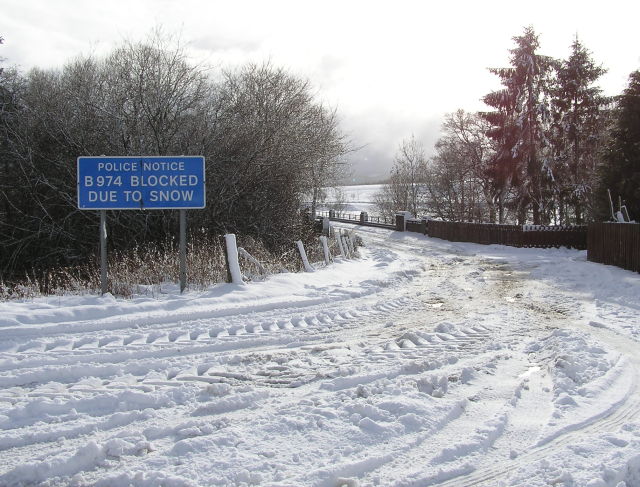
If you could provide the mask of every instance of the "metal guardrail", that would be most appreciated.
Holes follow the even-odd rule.
[[[326,211],[316,212],[317,218],[328,218],[333,221],[356,224],[367,226],[394,229],[395,227],[395,220],[388,218],[375,215],[369,215],[365,212],[348,212]]]

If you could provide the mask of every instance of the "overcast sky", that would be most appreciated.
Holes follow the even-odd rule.
[[[640,68],[640,36],[637,27],[640,16],[640,0],[580,1],[546,0],[526,1],[385,1],[169,0],[0,0],[0,34],[5,40],[0,52],[6,63],[27,70],[35,66],[44,68],[59,67],[77,54],[105,54],[124,39],[142,39],[155,27],[162,26],[166,32],[180,35],[194,60],[222,68],[266,59],[312,81],[322,99],[338,109],[344,129],[361,150],[352,155],[355,177],[386,178],[400,141],[414,134],[431,154],[444,114],[460,108],[471,111],[483,109],[482,96],[500,87],[497,78],[485,68],[508,66],[508,51],[513,45],[512,37],[521,34],[525,26],[532,25],[541,38],[541,53],[565,59],[576,33],[597,61],[609,70],[599,83],[607,95],[619,94],[625,87],[629,73]]]

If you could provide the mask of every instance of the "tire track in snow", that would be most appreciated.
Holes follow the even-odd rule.
[[[85,396],[90,405],[104,400],[99,397],[108,397],[119,390],[138,390],[147,393],[165,389],[179,389],[188,383],[199,384],[204,387],[211,383],[242,382],[237,376],[222,377],[218,374],[208,374],[210,367],[200,361],[193,374],[189,375],[191,367],[185,366],[181,368],[169,367],[165,360],[158,368],[154,364],[138,363],[131,367],[132,371],[140,370],[141,376],[133,377],[134,383],[118,376],[119,371],[111,365],[96,369],[89,366],[96,356],[88,355],[86,364],[78,364],[77,376],[91,376],[91,381],[100,381],[100,388],[79,384],[71,378],[63,390],[52,390],[45,384],[35,386],[47,391],[26,392],[30,395],[28,405],[46,398],[66,401],[58,406],[60,411],[79,410],[75,415],[56,415],[52,409],[46,414],[55,428],[45,435],[31,434],[23,430],[22,439],[19,450],[29,450],[31,446],[51,438],[66,437],[69,451],[82,442],[80,436],[104,425],[113,424],[115,419],[122,411],[87,410],[84,414],[72,396]],[[298,347],[311,347],[315,341],[322,345],[324,338],[320,335],[328,328],[336,328],[342,331],[357,328],[360,317],[370,318],[374,314],[382,316],[406,306],[408,301],[403,298],[396,301],[390,300],[371,306],[371,313],[364,313],[360,310],[334,312],[328,309],[315,314],[313,310],[299,310],[288,318],[283,318],[281,314],[273,314],[280,318],[276,321],[268,315],[261,325],[252,325],[249,334],[261,335],[265,330],[274,335],[290,334],[285,340],[277,339],[273,344],[268,340],[253,340],[242,334],[229,334],[229,327],[212,328],[198,323],[197,328],[189,334],[189,338],[197,340],[203,336],[206,342],[229,338],[222,348],[228,354],[239,354],[272,353],[278,350],[290,351],[291,347],[282,347],[296,338],[295,333],[304,333],[304,336],[297,337]],[[291,374],[286,383],[275,383],[268,377],[251,379],[251,383],[274,386],[290,386],[295,381],[308,382],[312,377],[302,377],[298,374]],[[135,335],[143,350],[152,345],[145,334]],[[49,376],[41,377],[41,382],[62,378],[59,370],[53,370]],[[183,357],[189,360],[210,354],[208,348],[205,353],[190,354]],[[106,436],[114,436],[127,429],[127,425],[122,425]],[[14,438],[4,445],[8,448],[15,447],[21,442]],[[13,391],[19,400],[25,400],[25,390]],[[167,404],[156,407],[156,411],[163,409],[170,411],[173,405]],[[158,355],[157,351],[152,351],[149,362],[154,362]],[[166,347],[176,346],[180,340],[170,340]],[[86,417],[86,412],[92,412],[93,420]],[[43,372],[34,370],[34,379]],[[139,362],[140,355],[136,350],[135,361]],[[309,328],[315,328],[313,337],[309,333]],[[135,417],[131,416],[131,422],[140,423]],[[58,445],[53,445],[54,450],[60,449]],[[49,354],[56,352],[52,346]],[[70,441],[76,435],[76,442]],[[20,451],[14,452],[20,458]],[[32,439],[25,442],[24,437]],[[157,368],[158,372],[148,368]],[[97,436],[105,436],[104,432]]]
[[[567,446],[579,441],[586,435],[615,431],[631,421],[637,420],[640,415],[640,401],[636,398],[629,398],[638,394],[637,386],[634,386],[628,397],[620,403],[614,405],[614,410],[592,418],[586,423],[574,425],[575,428],[549,441],[544,445],[522,454],[507,464],[503,460],[498,462],[492,467],[477,469],[472,474],[462,477],[457,477],[453,480],[439,484],[444,487],[463,487],[483,485],[495,485],[498,480],[506,480],[508,476],[524,466],[543,460],[553,454],[561,451]]]
[[[111,375],[110,364],[121,364],[129,360],[185,358],[189,356],[213,353],[231,353],[238,350],[262,346],[281,346],[301,340],[312,342],[322,340],[322,335],[340,326],[341,331],[358,328],[362,319],[382,320],[401,309],[410,309],[418,305],[404,296],[387,301],[356,306],[350,311],[331,311],[331,308],[296,310],[286,318],[282,317],[282,311],[251,315],[252,324],[248,325],[246,315],[235,319],[240,323],[209,323],[199,320],[189,323],[180,323],[187,330],[166,332],[152,331],[122,336],[95,337],[64,341],[67,345],[76,342],[81,346],[71,350],[56,348],[50,344],[59,342],[36,342],[43,352],[37,353],[32,351],[33,347],[26,347],[25,353],[4,353],[0,355],[4,359],[0,364],[0,386],[11,387],[31,383],[38,380],[38,371],[44,366],[49,367],[48,380],[56,378],[52,367],[76,369],[71,370],[67,380],[82,378],[83,366],[101,364],[108,369],[103,377]]]
[[[465,462],[442,463],[439,473],[409,481],[390,482],[389,485],[449,485],[453,486],[476,485],[496,485],[497,480],[503,480],[520,466],[539,460],[552,453],[556,453],[566,446],[576,441],[583,435],[611,431],[622,426],[631,419],[638,419],[639,413],[638,391],[635,382],[625,398],[609,406],[606,410],[575,424],[571,424],[543,440],[543,444],[534,450],[518,456],[505,466],[504,459],[495,458],[489,453],[479,461],[482,465],[498,462],[496,466],[479,470],[472,464]],[[544,325],[545,329],[553,328],[560,319],[565,326],[568,320],[575,317],[571,306],[567,305],[532,303],[524,301],[519,303],[521,309],[542,317],[549,322]],[[510,271],[497,278],[500,299],[506,298],[510,303],[517,303],[520,296],[514,293],[518,286],[518,282],[527,273],[522,271]],[[398,451],[387,455],[385,460],[369,462],[368,467],[353,472],[359,477],[365,472],[375,471],[377,466],[397,457]],[[635,353],[638,344],[628,341],[627,353]],[[413,465],[417,463],[404,455],[403,463]],[[516,410],[512,411],[514,422],[518,421],[518,415],[523,413]],[[508,420],[501,429],[508,432]],[[495,439],[500,440],[504,435],[500,431]],[[633,372],[636,376],[640,371],[636,365]],[[619,351],[621,347],[612,344],[614,349]],[[376,484],[380,482],[380,478],[373,477]],[[529,443],[534,436],[535,432],[529,438]],[[543,420],[538,426],[545,425]],[[589,333],[588,327],[582,327]],[[546,394],[548,402],[550,395]]]
[[[275,385],[267,378],[261,378],[259,374],[253,377],[242,378],[236,375],[228,374],[224,376],[219,373],[210,373],[210,366],[205,364],[195,367],[195,373],[191,375],[187,374],[193,367],[179,370],[168,370],[165,375],[166,380],[157,373],[150,373],[136,382],[135,386],[121,382],[117,379],[102,381],[100,391],[103,393],[111,387],[125,387],[168,386],[175,387],[190,381],[200,381],[206,384],[222,382],[247,381],[259,385]],[[388,328],[390,341],[384,335],[376,337],[381,346],[372,346],[380,351],[387,359],[395,354],[413,355],[417,358],[422,354],[432,355],[438,351],[442,354],[449,354],[453,344],[458,341],[468,346],[471,337],[475,337],[479,343],[486,339],[488,332],[480,327],[474,330],[469,329],[457,336],[451,335],[437,337],[437,333],[433,335],[436,345],[426,342],[428,346],[418,342],[409,348],[403,348],[399,345],[397,350],[384,350],[383,343],[396,343],[398,339],[394,337],[396,333],[395,328]],[[359,320],[354,320],[355,316],[363,317],[362,310],[353,313],[347,312],[333,313],[325,311],[319,314],[310,314],[307,309],[303,314],[297,313],[295,317],[287,320],[279,320],[276,331],[321,325],[339,325],[338,335],[343,335],[345,331],[362,329]],[[403,299],[396,301],[386,301],[373,306],[373,310],[381,315],[379,321],[387,321],[389,313],[394,313],[401,309],[406,309],[407,299]],[[236,347],[229,352],[257,353],[272,353],[276,349],[281,349],[282,345],[278,344],[271,348],[254,346],[246,350]],[[294,381],[301,382],[300,374],[293,374],[290,378],[275,384],[279,386],[299,386]],[[74,382],[69,387],[71,392],[82,392],[86,394],[94,394],[99,391],[86,387],[79,387]],[[329,376],[314,375],[303,378],[302,382],[307,383],[314,381],[331,380]],[[190,333],[189,338],[199,338],[202,334],[213,335],[204,327]],[[299,346],[308,348],[314,346],[307,335]],[[58,433],[70,435],[75,427],[67,426]],[[144,335],[136,336],[146,346],[151,345]],[[353,381],[359,385],[364,382],[359,376]],[[76,427],[76,431],[85,431],[84,426]],[[93,379],[99,379],[99,375],[94,374]],[[360,339],[360,333],[355,333],[356,337]],[[283,373],[274,374],[281,378]],[[299,321],[306,320],[306,326]],[[216,332],[215,337],[219,336],[221,332]],[[369,314],[363,318],[371,318]],[[156,390],[155,387],[146,391]],[[108,415],[104,421],[109,421]],[[323,341],[328,337],[324,336]],[[145,368],[143,363],[141,368]]]
[[[624,355],[630,365],[623,373],[630,383],[623,397],[611,404],[604,410],[579,422],[570,424],[551,434],[541,438],[538,442],[509,460],[489,455],[481,461],[482,467],[469,466],[465,469],[452,469],[448,480],[429,483],[420,483],[415,485],[437,485],[450,487],[493,486],[499,481],[504,481],[519,470],[535,462],[541,461],[555,454],[560,454],[566,447],[579,442],[587,437],[610,432],[616,432],[626,424],[640,420],[640,360],[637,356],[637,342],[633,339],[604,328],[595,328],[575,319],[568,319],[569,309],[579,309],[579,303],[566,295],[557,302],[572,303],[572,306],[549,306],[545,303],[522,303],[522,307],[537,313],[551,316],[552,321],[564,318],[558,326],[568,326],[586,333]]]
[[[442,472],[434,474],[430,479],[423,479],[415,483],[393,482],[398,480],[398,470],[388,464],[395,462],[403,466],[400,470],[406,470],[407,465],[420,467],[424,462],[424,447],[428,446],[428,452],[433,450],[435,438],[443,437],[442,446],[426,458],[445,458],[456,453],[447,452],[448,445],[452,430],[458,430],[459,435],[473,437],[478,426],[478,418],[487,412],[487,403],[481,399],[482,395],[475,394],[471,406],[477,401],[478,407],[470,417],[464,414],[452,417],[442,430],[432,431],[425,435],[404,435],[399,443],[389,441],[383,449],[387,454],[378,453],[376,458],[363,459],[355,463],[351,462],[337,469],[337,476],[364,478],[361,485],[428,485],[422,482],[436,483],[468,472],[473,469],[464,463],[452,472]],[[439,349],[451,358],[465,357],[465,363],[469,364],[469,357],[479,357],[491,347],[492,341],[498,337],[505,344],[521,342],[521,338],[528,327],[512,329],[510,336],[506,336],[499,330],[490,330],[481,326],[468,328],[462,333],[457,333],[457,346],[474,345],[474,337],[478,340],[477,344],[482,343],[484,347],[467,346],[458,357],[454,353],[457,347],[447,346],[447,341],[452,339],[451,330],[435,329],[431,340],[425,345],[424,336],[405,333],[392,342],[393,347],[386,347],[386,351],[405,355]],[[476,446],[468,445],[462,448],[461,452],[474,449],[486,450],[495,440],[501,436],[506,426],[507,418],[504,413],[495,414],[487,419],[486,423],[490,429],[485,436],[480,435]],[[492,281],[490,291],[486,296],[487,301],[504,300],[506,290],[512,290],[517,287],[519,279],[508,277],[506,285],[501,278]],[[498,400],[498,409],[505,407],[513,410],[511,403],[515,391],[506,394],[504,401]],[[348,382],[347,387],[366,383],[377,378],[373,376],[369,378],[354,378]],[[391,473],[386,480],[378,472],[391,467]],[[521,381],[517,381],[513,387],[516,391],[521,388]],[[455,286],[454,292],[466,291],[463,287]],[[432,344],[434,337],[440,341],[439,347]],[[446,465],[440,459],[438,471]],[[496,352],[489,352],[489,356],[494,360]],[[504,269],[490,269],[500,274]],[[490,378],[487,384],[491,384],[496,379]],[[453,314],[449,309],[447,316]]]
[[[16,397],[25,404],[49,404],[49,397],[58,400],[62,411],[76,403],[76,414],[52,414],[48,429],[10,436],[2,458],[44,458],[61,450],[59,445],[49,440],[57,434],[76,438],[63,451],[68,458],[88,444],[85,433],[93,427],[98,430],[87,435],[101,447],[127,433],[143,441],[154,440],[158,451],[148,453],[150,459],[176,456],[194,446],[180,442],[202,437],[202,446],[213,443],[216,430],[206,426],[213,423],[223,429],[227,421],[251,423],[258,413],[266,417],[277,409],[251,410],[262,403],[265,392],[280,409],[300,414],[300,420],[320,421],[318,399],[355,398],[383,382],[399,388],[418,381],[422,390],[436,390],[440,379],[462,374],[460,370],[471,367],[488,374],[474,385],[451,382],[444,401],[466,398],[480,413],[491,398],[480,393],[502,376],[489,374],[497,357],[524,359],[516,345],[530,336],[526,316],[539,316],[544,310],[532,307],[506,311],[508,297],[516,304],[520,274],[505,265],[476,257],[445,256],[418,258],[430,285],[421,291],[424,279],[402,281],[403,290],[383,289],[380,293],[354,298],[348,311],[343,300],[335,304],[317,303],[295,310],[273,310],[180,322],[148,324],[135,330],[65,334],[34,336],[16,344],[25,349],[1,355],[17,362],[18,381],[32,377],[36,383],[15,386]],[[346,459],[336,474],[343,476],[367,476],[395,459],[399,462],[422,458],[420,452],[443,427],[471,434],[475,426],[452,409],[440,426],[425,433],[399,432],[384,456],[385,438],[375,444],[377,456]],[[102,415],[89,415],[91,408],[71,401],[96,400],[135,389],[161,397],[188,392],[227,391],[223,397],[204,397],[195,402],[183,402],[142,410],[148,417],[136,417],[138,410],[107,411]],[[517,414],[518,408],[507,409],[521,383],[514,379],[482,418],[480,426],[495,422],[487,437],[500,439],[509,428],[509,414]],[[441,431],[441,447],[432,452],[444,471],[428,480],[433,485],[457,477],[445,485],[459,485],[475,467],[463,461],[448,462],[445,441],[449,434]],[[365,415],[357,427],[383,431],[387,424]],[[90,478],[99,480],[121,466],[96,467]],[[144,465],[145,457],[129,456],[122,462],[134,470]],[[491,317],[501,316],[510,323],[505,328],[481,320],[485,313]],[[479,436],[477,454],[491,460],[490,451]],[[468,262],[485,268],[476,274],[464,270]],[[564,310],[549,311],[550,325]],[[7,366],[0,377],[11,377],[13,373]],[[31,365],[17,357],[35,357]],[[559,436],[539,448],[562,441]],[[21,394],[34,394],[27,402]],[[63,381],[52,385],[47,380]],[[336,408],[334,416],[344,412]]]

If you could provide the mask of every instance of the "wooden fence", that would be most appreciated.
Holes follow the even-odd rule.
[[[588,232],[587,259],[590,261],[617,266],[631,271],[640,272],[640,224],[612,223],[596,223],[589,225]]]
[[[419,233],[423,234],[427,234],[427,220],[406,220],[406,231]],[[395,227],[398,228],[398,223]]]
[[[598,223],[587,226],[529,226],[452,222],[429,220],[400,220],[403,216],[397,214],[395,222],[375,220],[363,213],[346,215],[333,213],[325,215],[333,220],[365,225],[376,226],[425,234],[429,236],[451,241],[485,244],[498,244],[517,247],[531,247],[546,248],[563,246],[587,251],[587,257],[589,261],[612,265],[640,273],[640,224],[608,223]]]
[[[546,248],[563,246],[583,250],[587,248],[587,226],[562,227],[550,226],[528,226],[454,222],[449,222],[429,220],[427,227],[427,232],[430,237],[440,238],[451,241],[468,242],[483,244],[498,244],[519,247],[529,247]]]

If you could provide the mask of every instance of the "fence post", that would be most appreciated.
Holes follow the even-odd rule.
[[[348,248],[349,248],[349,251],[352,256],[355,254],[355,245],[352,236],[352,232],[347,232],[346,236]]]
[[[395,230],[398,231],[405,231],[406,229],[405,223],[406,219],[405,215],[401,213],[397,213],[395,216]]]
[[[421,221],[421,232],[423,235],[427,235],[428,229],[428,219],[426,218],[422,218]]]
[[[348,235],[344,235],[343,233],[342,237],[343,241],[343,246],[345,250],[347,258],[350,259],[351,259],[352,255],[351,249],[349,245],[349,240]]]
[[[329,218],[325,217],[323,217],[322,220],[322,234],[328,236],[330,232],[330,222]]]
[[[315,269],[309,264],[302,240],[298,240],[296,243],[299,250],[305,271],[306,272],[314,272]]]
[[[225,255],[227,263],[228,278],[230,283],[237,284],[243,284],[242,276],[239,264],[236,238],[235,234],[225,234]]]
[[[345,251],[344,248],[342,240],[342,229],[338,229],[338,231],[336,234],[336,238],[340,252],[341,256],[346,258],[347,256]]]
[[[325,264],[328,265],[330,264],[330,254],[327,241],[327,237],[323,235],[319,237],[323,249]]]

